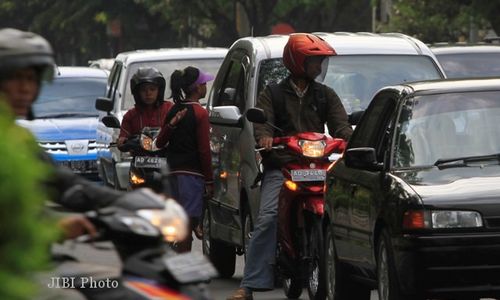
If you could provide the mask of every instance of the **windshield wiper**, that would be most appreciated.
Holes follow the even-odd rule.
[[[453,158],[441,159],[436,160],[436,161],[433,166],[436,166],[441,169],[443,168],[456,167],[460,167],[465,166],[468,164],[466,163],[484,161],[496,160],[500,162],[500,153],[495,153],[497,154],[492,154],[476,156],[470,156]]]

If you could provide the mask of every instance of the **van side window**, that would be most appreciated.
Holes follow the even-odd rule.
[[[237,106],[242,113],[245,109],[244,92],[244,87],[245,69],[243,65],[240,61],[233,60],[230,65],[228,74],[227,74],[221,87],[219,96],[214,103],[214,106]]]
[[[115,95],[117,91],[118,81],[119,81],[122,68],[122,64],[118,62],[116,62],[113,67],[110,73],[109,80],[108,79],[107,97],[114,101]]]

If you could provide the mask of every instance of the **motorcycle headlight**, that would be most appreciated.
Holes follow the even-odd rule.
[[[153,151],[153,139],[147,135],[141,134],[140,141],[141,147],[146,150],[149,151]]]
[[[121,220],[129,229],[135,233],[140,235],[151,236],[155,236],[159,235],[159,230],[146,220],[142,218],[138,217],[133,217],[125,216],[127,217],[122,217]]]
[[[145,181],[146,180],[132,171],[130,171],[130,182],[134,185],[139,185],[144,183]]]
[[[324,155],[324,151],[326,144],[324,141],[315,141],[303,140],[299,140],[299,146],[301,147],[303,155],[309,157],[321,157]]]
[[[169,198],[165,202],[165,208],[161,210],[144,209],[137,212],[138,215],[147,220],[160,231],[167,242],[172,242],[181,241],[185,239],[189,231],[188,228],[189,224],[187,215],[182,207],[174,200]]]

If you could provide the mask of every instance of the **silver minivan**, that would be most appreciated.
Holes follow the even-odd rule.
[[[132,158],[129,153],[119,151],[115,146],[120,130],[120,123],[127,110],[133,107],[134,101],[130,89],[130,79],[139,67],[149,66],[157,68],[164,76],[167,82],[165,97],[170,97],[171,92],[169,88],[170,74],[177,69],[182,69],[190,65],[198,67],[210,74],[216,74],[228,50],[224,48],[206,47],[208,48],[173,48],[129,51],[118,54],[115,60],[109,76],[106,97],[96,100],[96,108],[101,111],[99,117],[99,122],[97,126],[97,162],[99,175],[105,184],[121,190],[128,188],[130,162]],[[117,121],[104,125],[103,116],[115,116]],[[207,86],[207,90],[211,88],[211,82]]]
[[[222,277],[230,277],[234,274],[236,254],[244,254],[259,208],[260,194],[260,186],[255,180],[259,171],[260,155],[254,151],[255,144],[252,124],[243,117],[245,111],[255,105],[257,97],[267,84],[276,83],[287,76],[288,72],[282,63],[282,51],[288,39],[288,35],[273,35],[264,37],[248,37],[237,40],[231,47],[218,73],[208,100],[207,107],[211,124],[211,147],[214,171],[215,189],[214,198],[210,200],[206,207],[203,221],[204,229],[203,250],[211,259]],[[334,89],[341,99],[348,113],[365,109],[376,91],[385,86],[405,82],[445,78],[444,73],[434,55],[424,43],[407,35],[396,33],[375,34],[338,32],[339,33],[315,33],[330,44],[338,54],[330,59],[324,83]]]

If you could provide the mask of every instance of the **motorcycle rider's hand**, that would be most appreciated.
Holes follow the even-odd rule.
[[[259,139],[258,144],[261,147],[265,148],[266,150],[270,150],[272,148],[273,142],[273,138],[271,137],[263,137]]]
[[[86,218],[78,215],[79,216],[69,216],[62,219],[58,223],[62,230],[66,239],[73,239],[82,235],[87,234],[93,237],[97,237],[97,231],[93,224]]]
[[[187,111],[187,108],[184,108],[176,113],[174,117],[170,120],[169,125],[171,127],[175,127],[185,115]]]

